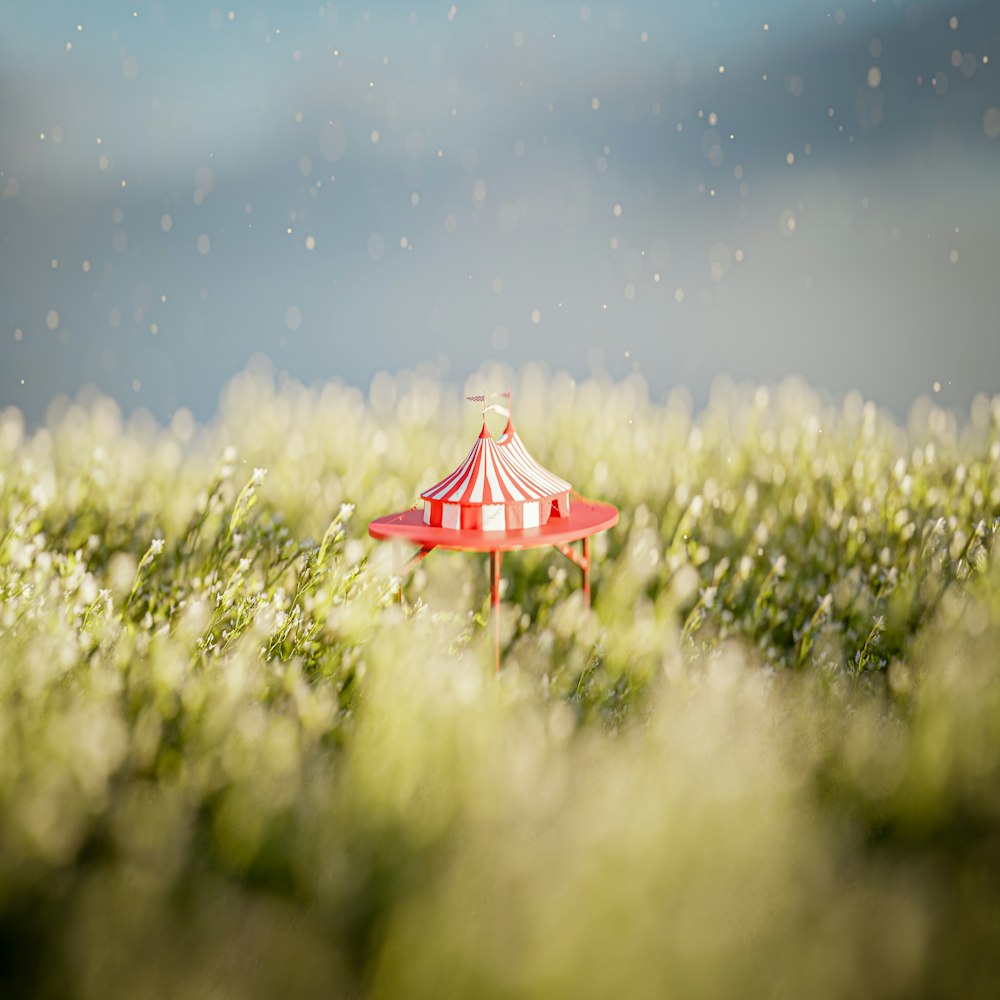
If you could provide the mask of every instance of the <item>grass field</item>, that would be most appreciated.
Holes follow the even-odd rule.
[[[247,372],[232,382],[206,428],[181,411],[165,429],[98,396],[56,408],[44,428],[28,434],[14,410],[0,416],[0,996],[54,998],[460,997],[473,998],[993,997],[1000,994],[1000,574],[996,551],[1000,497],[1000,399],[977,399],[965,420],[920,402],[904,427],[854,396],[833,405],[796,382],[767,390],[722,384],[697,416],[683,390],[654,404],[640,381],[579,383],[527,369],[514,384],[515,421],[529,449],[582,493],[618,504],[622,523],[595,543],[594,618],[584,630],[575,569],[558,554],[532,551],[505,558],[504,673],[492,678],[484,559],[443,553],[421,565],[397,606],[394,552],[367,539],[368,519],[406,506],[464,457],[478,429],[476,410],[432,375],[377,376],[368,395],[336,383],[316,390]]]

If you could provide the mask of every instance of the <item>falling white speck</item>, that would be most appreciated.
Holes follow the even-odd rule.
[[[207,234],[203,234],[198,237],[196,246],[199,253],[206,256],[209,252],[211,247],[210,239]]]
[[[292,304],[286,309],[285,318],[285,322],[287,329],[291,332],[296,332],[301,328],[302,322],[302,312],[300,306]]]
[[[54,309],[50,309],[46,314],[46,324],[49,330],[53,331],[57,329],[59,325],[60,319],[59,313]]]

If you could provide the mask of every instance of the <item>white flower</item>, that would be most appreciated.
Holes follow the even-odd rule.
[[[159,555],[162,551],[164,546],[164,538],[157,538],[152,540],[149,547],[149,553],[153,556]]]
[[[350,503],[342,503],[339,511],[338,518],[342,523],[347,521],[352,515],[355,509],[355,505]]]
[[[256,467],[253,471],[252,480],[252,484],[255,486],[261,486],[267,473],[267,468]]]

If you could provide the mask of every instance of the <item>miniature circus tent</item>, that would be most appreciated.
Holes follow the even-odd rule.
[[[459,530],[499,531],[538,527],[547,523],[550,517],[565,517],[569,515],[571,485],[542,467],[527,451],[509,419],[503,434],[496,440],[489,434],[484,420],[481,432],[468,456],[453,473],[440,482],[421,493],[424,504],[424,523],[436,527]]]

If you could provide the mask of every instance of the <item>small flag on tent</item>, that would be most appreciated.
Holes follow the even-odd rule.
[[[507,391],[488,394],[469,395],[464,398],[468,401],[479,402],[485,403],[486,399],[499,398],[505,398],[509,400],[511,397],[511,393],[509,389]]]

